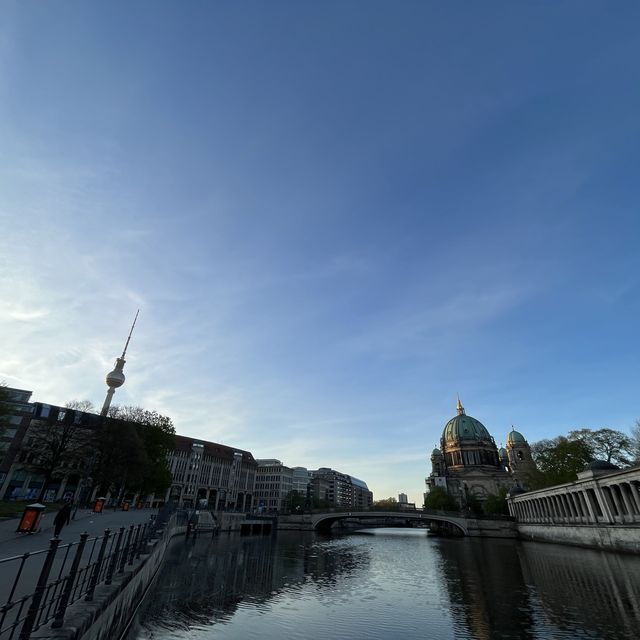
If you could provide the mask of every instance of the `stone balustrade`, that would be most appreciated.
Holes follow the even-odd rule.
[[[508,501],[510,514],[520,523],[559,525],[565,524],[572,525],[627,525],[640,524],[640,466],[622,470],[613,470],[604,463],[594,462],[583,472],[579,473],[576,481],[544,489],[523,493],[510,497]]]

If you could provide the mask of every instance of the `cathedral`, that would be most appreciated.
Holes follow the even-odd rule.
[[[513,428],[506,437],[506,449],[502,447],[498,449],[493,438],[481,422],[465,413],[464,408],[458,398],[457,415],[447,422],[442,433],[440,449],[434,449],[431,456],[432,470],[430,476],[426,479],[427,491],[435,487],[442,487],[463,507],[471,495],[482,502],[489,494],[497,494],[502,488],[509,490],[516,486],[526,488],[528,484],[528,479],[536,470],[529,445],[523,435]]]

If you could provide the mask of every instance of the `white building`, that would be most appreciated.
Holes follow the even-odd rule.
[[[272,512],[281,511],[285,511],[287,506],[287,498],[293,487],[293,469],[286,466],[279,460],[275,459],[258,459],[257,461],[254,505],[260,511],[268,511]]]

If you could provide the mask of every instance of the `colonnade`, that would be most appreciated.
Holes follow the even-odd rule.
[[[526,493],[510,498],[508,502],[511,515],[523,523],[570,524],[640,524],[640,468],[636,467],[628,470],[594,474],[593,470],[578,474],[579,479],[575,482]]]

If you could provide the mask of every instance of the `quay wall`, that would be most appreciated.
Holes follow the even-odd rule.
[[[175,526],[150,544],[149,553],[142,556],[131,568],[120,575],[115,575],[111,585],[101,585],[97,587],[92,602],[79,601],[70,607],[65,617],[64,627],[54,630],[48,624],[32,634],[31,638],[41,640],[117,640],[126,632],[136,610],[148,589],[152,584],[163,562],[166,550],[170,544],[173,537],[186,534],[186,526]]]
[[[634,526],[614,525],[610,526],[602,525],[554,525],[519,523],[517,527],[520,538],[526,540],[563,544],[627,553],[640,554],[640,527]]]
[[[468,537],[475,537],[502,538],[518,538],[518,531],[515,522],[506,520],[478,519],[469,519],[467,521]]]

